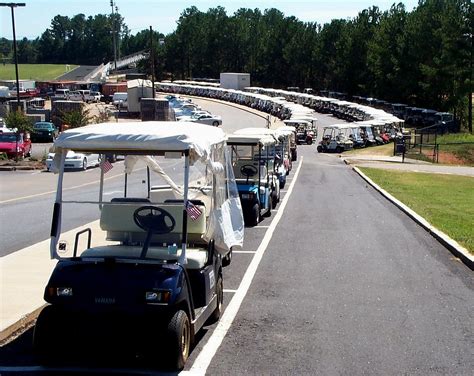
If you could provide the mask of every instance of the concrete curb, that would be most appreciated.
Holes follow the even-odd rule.
[[[21,171],[40,170],[44,170],[45,168],[44,166],[40,168],[37,168],[33,166],[0,166],[0,171]]]
[[[354,166],[352,169],[382,195],[390,201],[426,230],[445,247],[453,253],[453,255],[460,259],[472,270],[474,270],[474,256],[470,254],[467,250],[454,240],[444,233],[433,226],[426,220],[411,209],[375,183],[358,168]]]

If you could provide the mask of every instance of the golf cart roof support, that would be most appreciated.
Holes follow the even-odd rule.
[[[99,202],[101,202],[103,201],[103,197],[104,179],[104,170],[103,165],[105,161],[105,156],[103,153],[100,163],[100,178],[99,197]],[[100,209],[102,209],[102,206],[100,206]]]
[[[184,171],[184,179],[183,202],[183,212],[182,235],[182,250],[181,255],[179,259],[179,263],[183,265],[187,264],[186,255],[187,231],[187,205],[188,201],[189,179],[189,169],[190,165],[189,156],[189,150],[185,150],[184,153],[185,158]]]
[[[51,233],[50,254],[51,259],[57,258],[57,248],[58,238],[61,227],[61,223],[62,205],[61,207],[62,197],[63,182],[64,172],[64,164],[66,157],[67,153],[63,152],[61,155],[61,166],[59,171],[57,188],[56,197],[53,214]]]

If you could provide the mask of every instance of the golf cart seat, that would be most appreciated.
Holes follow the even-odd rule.
[[[98,247],[94,250],[100,249],[100,253],[112,252],[113,255],[122,255],[127,254],[131,257],[135,255],[136,249],[141,249],[146,237],[146,232],[138,226],[133,219],[133,214],[137,209],[147,205],[151,205],[148,199],[123,198],[114,200],[109,204],[104,204],[100,218],[100,228],[107,233],[107,240],[120,242],[121,246]],[[171,260],[178,259],[180,250],[177,255],[169,255],[167,245],[181,243],[181,225],[183,217],[183,201],[172,199],[158,206],[166,211],[176,220],[176,225],[170,233],[153,235],[147,257]],[[188,230],[188,242],[187,255],[189,268],[197,268],[207,261],[207,247],[202,238],[206,231],[206,210],[204,204],[200,201],[192,201],[202,214],[194,220],[188,216],[187,226]]]

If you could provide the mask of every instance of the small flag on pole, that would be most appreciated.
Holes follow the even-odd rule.
[[[102,164],[102,169],[104,173],[106,173],[110,171],[113,167],[112,163],[110,163],[106,158],[105,160]]]
[[[192,220],[197,220],[200,216],[202,213],[200,209],[190,201],[188,200],[186,204],[186,210],[189,216]]]

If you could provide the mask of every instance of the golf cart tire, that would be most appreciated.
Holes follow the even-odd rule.
[[[231,264],[232,258],[232,248],[222,259],[222,266],[225,267],[229,266]]]
[[[216,286],[217,306],[209,318],[206,323],[207,325],[211,325],[217,322],[220,318],[222,314],[223,310],[223,280],[222,276],[219,275]]]
[[[174,370],[182,370],[189,356],[191,343],[191,327],[189,319],[186,313],[182,310],[178,310],[171,318],[168,324],[167,330],[168,342],[168,360],[170,368]]]
[[[250,211],[249,220],[249,225],[253,226],[257,226],[259,222],[260,218],[260,209],[258,203],[255,203]]]
[[[275,209],[279,201],[279,199],[278,199],[276,191],[272,191],[271,196],[271,209]]]
[[[342,153],[344,150],[341,146],[337,146],[335,150],[337,154],[338,153]]]
[[[317,147],[317,151],[320,153],[324,152],[323,151],[323,149],[321,145],[318,145]]]
[[[269,205],[268,209],[263,215],[263,217],[270,217],[271,215],[271,211],[274,205],[275,205],[274,203],[273,196],[273,192],[269,197]]]
[[[50,306],[46,306],[41,312],[36,321],[33,334],[33,352],[40,364],[51,364],[55,358],[58,358],[58,353],[63,347],[60,342],[60,337],[57,329],[60,324],[59,320],[61,315],[57,311],[56,307]]]

